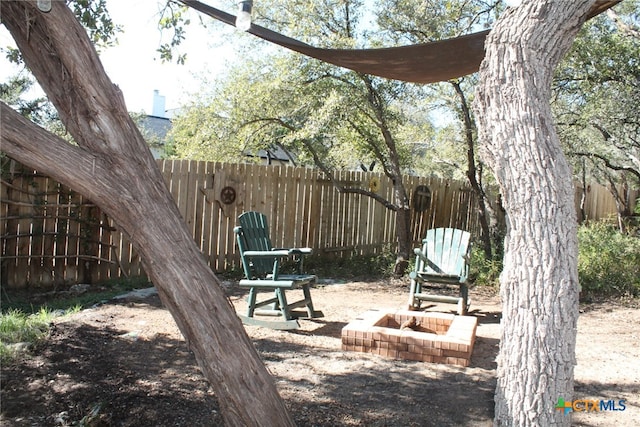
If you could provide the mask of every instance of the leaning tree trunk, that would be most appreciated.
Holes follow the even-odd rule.
[[[2,150],[15,159],[48,175],[73,188],[96,203],[127,233],[144,260],[145,269],[177,323],[216,394],[227,426],[293,426],[292,422],[271,378],[213,273],[208,266],[186,227],[143,138],[128,114],[121,92],[110,82],[84,29],[63,2],[54,1],[50,13],[44,14],[37,9],[34,1],[2,1],[2,22],[12,34],[24,59],[57,109],[62,120],[78,145],[72,145],[40,128],[17,114],[6,105],[1,103]]]
[[[478,220],[480,227],[480,239],[486,260],[491,260],[493,256],[492,242],[488,216],[489,210],[487,207],[488,202],[485,191],[482,187],[478,178],[478,169],[476,166],[475,153],[474,126],[471,115],[471,111],[464,92],[458,81],[453,80],[449,82],[453,87],[459,99],[462,119],[464,124],[465,136],[465,140],[467,148],[467,168],[466,175],[473,191],[477,197],[478,211]]]
[[[551,81],[554,69],[571,44],[594,0],[551,1],[529,0],[517,8],[508,9],[493,28],[486,42],[486,55],[480,69],[480,80],[474,105],[479,127],[482,155],[493,170],[502,190],[508,225],[505,247],[504,269],[501,278],[501,295],[503,302],[502,333],[498,361],[495,413],[495,424],[500,426],[527,425],[570,425],[570,417],[554,407],[559,398],[572,400],[578,310],[577,223],[571,170],[561,149],[549,105]]]
[[[396,235],[398,246],[394,268],[394,273],[397,277],[405,275],[410,259],[412,248],[411,217],[411,212],[408,199],[404,185],[400,185],[401,188],[393,190],[397,195],[397,203],[399,207],[396,212]]]

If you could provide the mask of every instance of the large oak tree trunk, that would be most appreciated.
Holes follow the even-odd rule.
[[[50,13],[39,12],[34,1],[2,1],[2,22],[9,29],[25,60],[47,94],[78,146],[72,145],[40,128],[1,103],[2,150],[13,158],[48,175],[73,188],[100,206],[128,235],[144,261],[145,270],[158,290],[163,302],[172,314],[215,392],[227,424],[233,426],[293,426],[292,421],[270,375],[265,368],[214,274],[208,266],[185,225],[144,140],[129,116],[121,92],[109,80],[85,31],[63,2],[54,1]]]
[[[527,425],[570,425],[570,417],[554,407],[559,398],[572,400],[578,309],[577,241],[577,224],[572,173],[560,146],[549,105],[551,81],[556,66],[571,44],[594,0],[551,1],[526,0],[518,8],[507,10],[491,32],[486,43],[486,56],[480,70],[480,81],[474,105],[479,128],[482,154],[487,164],[493,169],[501,188],[508,226],[505,248],[504,268],[501,278],[501,295],[503,302],[502,333],[498,361],[498,377],[495,408],[495,424],[502,426]]]

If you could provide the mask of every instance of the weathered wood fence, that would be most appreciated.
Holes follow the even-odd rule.
[[[298,246],[314,248],[316,254],[343,257],[355,254],[376,253],[395,247],[395,214],[365,195],[338,192],[324,175],[316,169],[263,165],[161,160],[159,164],[166,182],[196,242],[214,271],[222,271],[239,266],[239,260],[233,230],[238,215],[245,211],[256,210],[268,215],[273,246],[284,247]],[[72,190],[36,172],[11,161],[11,166],[2,171],[0,236],[2,248],[1,275],[2,286],[9,288],[51,288],[78,283],[93,283],[112,278],[144,274],[138,254],[114,223],[94,204]],[[432,178],[408,176],[405,183],[411,198],[412,214],[411,224],[414,242],[418,243],[428,228],[441,226],[462,228],[477,234],[478,227],[474,196],[465,183]],[[356,171],[338,171],[335,176],[342,183],[372,190],[393,201],[391,182],[381,174]],[[593,219],[615,213],[615,209],[604,212],[598,203],[588,205]],[[598,201],[605,190],[592,187],[590,192]]]

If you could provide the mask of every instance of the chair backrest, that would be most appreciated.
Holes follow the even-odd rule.
[[[470,249],[470,233],[462,230],[450,228],[437,228],[428,230],[424,240],[422,251],[434,265],[424,266],[424,271],[446,274],[460,275],[462,279],[466,279],[468,271],[467,261],[466,257]]]
[[[239,220],[240,226],[235,229],[237,236],[237,240],[245,272],[248,278],[263,277],[273,271],[273,265],[275,258],[255,258],[250,262],[242,255],[246,251],[271,251],[272,247],[266,215],[259,212],[250,211],[244,213],[239,216]]]

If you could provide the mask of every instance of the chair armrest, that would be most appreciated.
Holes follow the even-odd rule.
[[[289,248],[289,253],[293,255],[308,255],[312,254],[312,248],[291,248],[290,250]]]
[[[264,258],[273,258],[274,256],[279,257],[285,257],[289,256],[289,252],[286,250],[274,250],[270,251],[245,251],[242,255],[247,257]]]
[[[416,248],[415,247],[414,252],[423,262],[425,264],[432,269],[435,273],[442,274],[443,272],[441,268],[430,260],[424,253],[420,248]]]
[[[420,248],[415,248],[414,251],[415,255],[417,255],[423,262],[427,262],[428,260],[428,259],[425,254],[424,254]]]
[[[276,251],[286,251],[291,255],[308,255],[312,254],[312,248],[274,248],[271,250]]]

